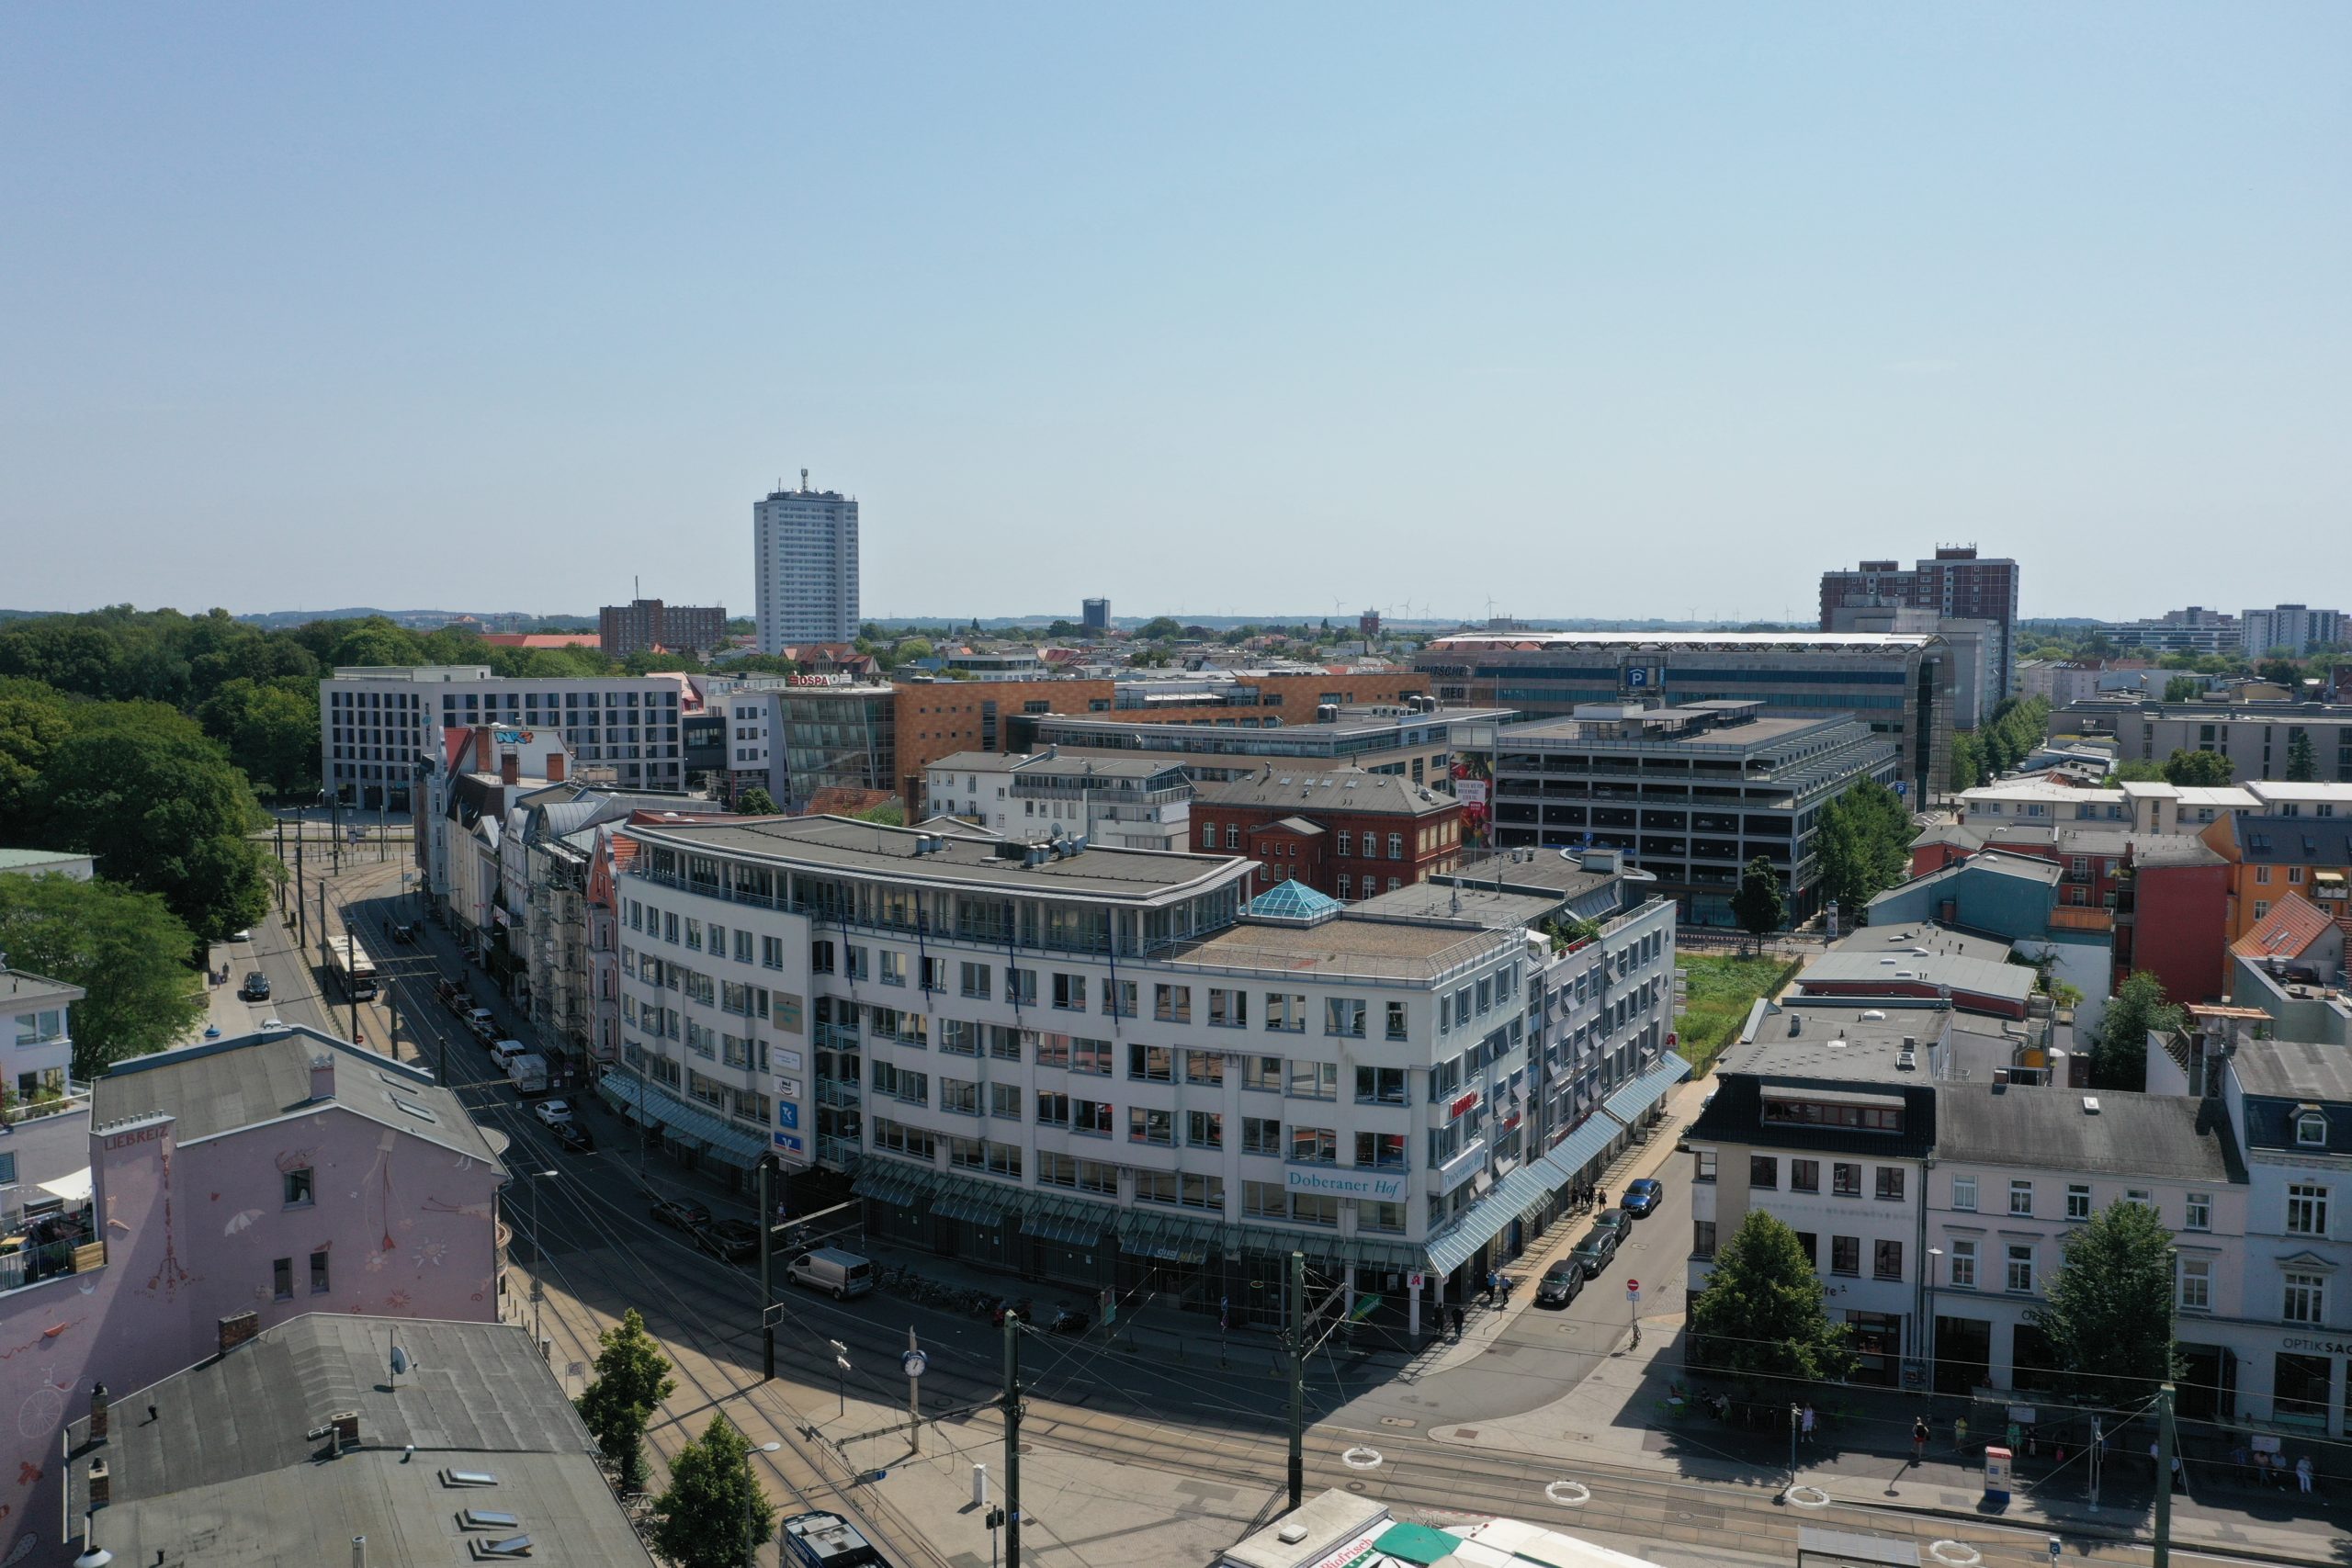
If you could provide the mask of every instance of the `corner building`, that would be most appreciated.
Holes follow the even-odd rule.
[[[600,1087],[665,1125],[665,1134],[743,1166],[772,1146],[790,1164],[854,1170],[871,1231],[888,1241],[1048,1281],[1272,1321],[1285,1258],[1297,1247],[1332,1285],[1382,1295],[1413,1333],[1520,1244],[1571,1176],[1546,1145],[1529,1056],[1531,995],[1549,949],[1522,930],[1471,919],[1360,914],[1294,883],[1245,903],[1256,866],[1240,856],[1000,842],[828,818],[629,827],[639,848],[620,875],[623,1066]],[[1657,1014],[1626,1017],[1651,1044],[1627,1070],[1653,1100],[1678,1072],[1658,1070]],[[1671,964],[1671,945],[1648,941],[1649,957]]]

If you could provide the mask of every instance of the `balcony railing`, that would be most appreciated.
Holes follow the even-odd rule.
[[[38,1094],[28,1100],[10,1091],[0,1103],[0,1123],[16,1126],[48,1118],[88,1110],[91,1102],[90,1086],[69,1081],[62,1092]]]

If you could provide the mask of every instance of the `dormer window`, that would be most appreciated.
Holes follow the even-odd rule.
[[[2298,1146],[2308,1147],[2325,1147],[2328,1142],[2328,1124],[2324,1113],[2315,1109],[2300,1109],[2295,1119],[2295,1134]]]

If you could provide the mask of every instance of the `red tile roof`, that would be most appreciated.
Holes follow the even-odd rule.
[[[2232,945],[2233,956],[2254,958],[2301,956],[2335,923],[2329,915],[2297,893],[2290,892],[2244,937]]]

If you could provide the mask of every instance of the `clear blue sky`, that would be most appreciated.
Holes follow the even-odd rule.
[[[863,500],[868,613],[1074,613],[1081,593],[1108,593],[1121,614],[1435,608],[1434,614],[1809,615],[1821,567],[1962,541],[2024,559],[2028,615],[2349,601],[2352,7],[2341,6],[16,6],[0,15],[0,607],[442,605],[585,611],[630,589],[750,610],[750,503],[799,467]]]

